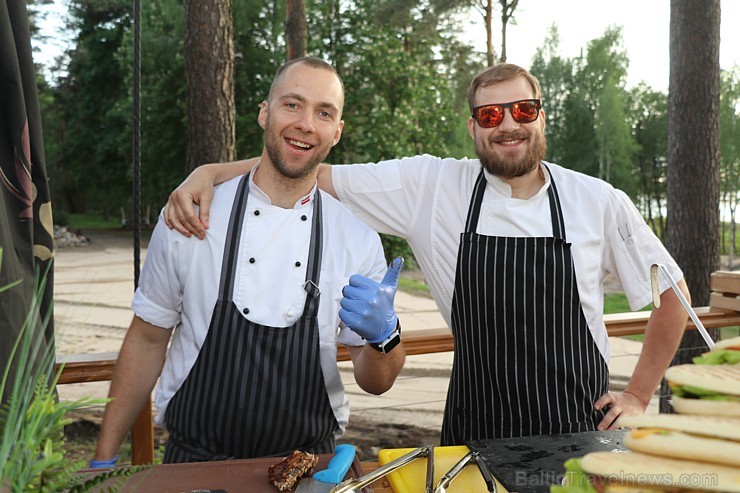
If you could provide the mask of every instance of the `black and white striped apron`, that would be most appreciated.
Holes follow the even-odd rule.
[[[442,432],[442,445],[460,445],[469,440],[564,433],[594,430],[605,412],[593,410],[595,401],[608,390],[608,368],[592,337],[581,308],[570,244],[566,242],[565,225],[553,175],[548,192],[554,237],[503,237],[478,235],[476,229],[487,184],[482,170],[475,186],[468,213],[465,232],[461,234],[451,315],[455,347],[453,366],[446,404]]]
[[[164,463],[236,459],[287,455],[295,449],[327,454],[334,450],[334,435],[338,427],[328,396],[320,363],[318,314],[319,294],[318,286],[322,252],[321,209],[320,192],[316,191],[306,282],[307,294],[303,314],[292,327],[271,327],[250,322],[241,314],[232,300],[238,250],[249,189],[248,174],[240,182],[232,209],[224,253],[218,299],[204,343],[188,376],[169,403],[165,415],[165,423],[170,435],[164,454]]]

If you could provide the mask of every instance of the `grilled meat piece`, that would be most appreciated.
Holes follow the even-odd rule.
[[[318,456],[307,452],[302,452],[296,450],[277,464],[271,465],[268,469],[268,477],[270,482],[281,492],[292,489],[300,479],[305,475],[311,476],[315,467],[318,462]]]

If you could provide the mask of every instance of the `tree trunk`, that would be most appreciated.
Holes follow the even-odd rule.
[[[719,144],[720,85],[719,66],[720,0],[671,0],[670,35],[670,74],[669,78],[667,198],[668,202],[667,224],[668,228],[667,247],[683,271],[695,306],[708,305],[710,293],[710,274],[718,268],[719,194],[720,149]],[[690,330],[685,335],[673,363],[689,363],[693,356],[708,349],[698,331]],[[667,390],[664,383],[661,395],[665,395]],[[661,411],[668,408],[662,400]]]
[[[492,20],[493,0],[486,0],[485,9],[484,20],[486,29],[487,41],[487,62],[489,67],[494,65],[495,61],[495,53],[493,48],[492,31]]]
[[[287,50],[287,59],[290,60],[302,57],[307,55],[307,30],[306,9],[304,0],[286,0],[286,21],[285,30]]]
[[[507,27],[508,23],[516,8],[519,0],[498,0],[502,8],[501,19],[502,23],[501,32],[502,36],[501,47],[500,62],[505,63],[507,59],[506,39]]]
[[[235,116],[233,24],[231,12],[231,0],[185,0],[185,57],[187,100],[187,166],[188,172],[204,163],[230,161],[235,159]]]

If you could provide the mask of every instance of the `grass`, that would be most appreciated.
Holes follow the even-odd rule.
[[[420,296],[431,298],[428,286],[424,282],[409,278],[402,275],[399,279],[398,288],[399,290],[411,295]]]
[[[66,213],[65,215],[67,220],[68,226],[71,229],[91,230],[92,229],[121,229],[121,221],[120,217],[112,216],[106,220],[103,214],[94,214],[88,213],[84,214],[76,213]]]

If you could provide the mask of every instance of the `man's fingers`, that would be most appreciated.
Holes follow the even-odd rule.
[[[597,426],[597,429],[601,431],[607,430],[615,420],[618,415],[615,405],[615,397],[610,393],[606,393],[597,400],[594,405],[594,410],[607,410],[604,416]]]
[[[355,286],[351,284],[345,286],[342,291],[343,299],[360,300],[366,300],[368,291],[367,292],[366,286]]]
[[[351,328],[358,326],[362,318],[357,314],[341,308],[339,311],[339,315],[340,319],[344,322],[346,326]]]
[[[404,260],[403,257],[398,257],[393,260],[389,266],[387,271],[381,283],[382,284],[395,287],[397,286],[399,277],[404,264]]]
[[[342,308],[357,315],[362,316],[364,312],[368,309],[368,304],[366,300],[354,299],[344,297],[340,300],[340,304]]]
[[[601,410],[610,405],[614,403],[614,398],[609,392],[603,395],[595,402],[594,407],[597,411]]]
[[[173,229],[174,226],[172,222],[170,221],[169,216],[170,207],[169,203],[166,203],[163,212],[163,218],[166,225],[169,229]]]
[[[170,229],[174,229],[184,236],[189,237],[192,235],[188,230],[183,224],[180,218],[177,205],[169,201],[165,207],[164,214],[165,221],[167,225]]]
[[[205,231],[198,216],[195,212],[194,204],[199,202],[198,198],[186,192],[175,190],[170,196],[169,205],[171,205],[172,212],[170,215],[170,220],[177,231],[186,236],[194,235],[201,239],[204,237]]]
[[[213,190],[212,188],[202,194],[199,203],[199,220],[201,225],[204,230],[208,229],[209,225],[210,211],[210,207],[213,197]]]
[[[612,407],[604,416],[600,423],[598,424],[597,429],[600,431],[604,431],[608,429],[613,429],[616,425],[616,420],[620,413],[616,409],[616,407]]]
[[[345,290],[349,287],[358,288],[359,290],[363,290],[369,288],[375,288],[378,284],[377,282],[367,277],[357,274],[353,274],[355,275],[350,276],[347,287],[345,285]]]

